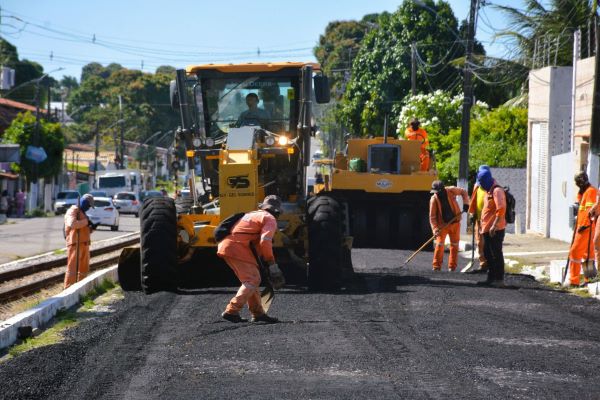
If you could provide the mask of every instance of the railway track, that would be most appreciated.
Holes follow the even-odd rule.
[[[0,266],[0,305],[28,296],[50,286],[55,285],[63,281],[67,262],[66,254],[47,254],[40,256],[34,257]],[[117,238],[94,243],[90,253],[90,271],[100,269],[117,263],[121,250],[125,247],[139,244],[139,232]]]

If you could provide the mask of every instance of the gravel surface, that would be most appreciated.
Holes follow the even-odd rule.
[[[508,276],[511,289],[497,289],[475,286],[484,276],[430,271],[431,252],[416,257],[406,270],[397,269],[409,252],[381,250],[355,250],[353,254],[357,276],[341,293],[319,294],[289,287],[276,295],[270,314],[282,318],[282,323],[274,325],[230,324],[218,316],[236,288],[217,288],[189,291],[184,295],[160,293],[149,296],[129,294],[105,313],[70,330],[64,343],[34,350],[0,364],[1,399],[219,399],[236,398],[259,399],[447,399],[598,398],[600,382],[597,378],[600,365],[600,302],[546,289],[526,276]]]

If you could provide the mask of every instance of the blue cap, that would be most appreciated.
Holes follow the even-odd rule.
[[[484,171],[490,171],[491,174],[491,170],[489,166],[487,165],[482,165],[480,166],[479,167],[476,182],[476,184],[480,185],[479,178],[478,179],[479,173],[480,173]]]
[[[477,181],[480,186],[485,190],[488,191],[490,190],[492,186],[494,181],[491,173],[489,169],[488,170],[484,170],[480,171],[477,175]]]

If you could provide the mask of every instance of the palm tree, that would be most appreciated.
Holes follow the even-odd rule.
[[[496,34],[496,37],[507,37],[514,41],[520,63],[533,67],[545,65],[572,65],[572,34],[577,30],[581,30],[581,48],[583,57],[590,56],[593,49],[596,21],[597,0],[550,0],[546,7],[541,0],[524,0],[525,7],[521,9],[514,7],[497,5],[493,6],[506,14],[510,23],[507,29]]]

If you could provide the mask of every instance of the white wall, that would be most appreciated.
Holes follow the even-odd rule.
[[[570,152],[552,157],[551,167],[552,173],[552,184],[550,190],[551,201],[550,204],[550,237],[556,239],[570,242],[572,237],[572,229],[569,228],[569,206],[573,204],[576,200],[576,188],[574,182],[574,174],[570,166],[573,166],[574,153]]]

